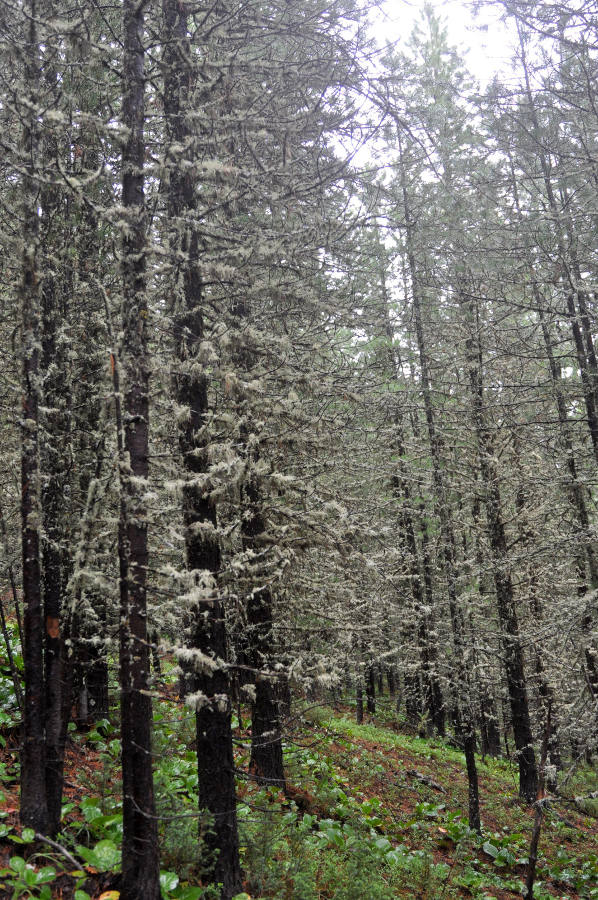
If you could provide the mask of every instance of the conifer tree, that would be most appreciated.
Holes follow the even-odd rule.
[[[122,121],[126,134],[122,149],[122,317],[123,343],[122,358],[124,402],[122,427],[125,456],[121,459],[120,476],[121,502],[119,528],[120,603],[120,672],[123,787],[123,828],[121,896],[126,900],[157,900],[160,896],[157,824],[154,797],[151,744],[151,699],[149,693],[149,650],[146,600],[148,556],[146,506],[144,498],[148,475],[149,388],[147,323],[148,313],[146,286],[147,222],[144,197],[145,141],[144,8],[126,0],[123,6],[123,78]]]

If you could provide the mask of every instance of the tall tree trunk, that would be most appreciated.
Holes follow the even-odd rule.
[[[441,460],[441,441],[437,430],[431,390],[432,386],[426,341],[423,327],[422,302],[414,242],[414,225],[410,206],[400,133],[401,123],[397,121],[400,161],[400,180],[406,223],[407,256],[411,283],[416,335],[421,372],[421,384],[431,457],[436,513],[440,525],[442,566],[446,580],[457,675],[457,707],[460,738],[464,748],[469,786],[469,823],[471,828],[478,829],[480,820],[478,798],[477,771],[474,752],[475,742],[475,725],[471,707],[471,675],[466,666],[464,627],[463,615],[458,603],[455,546],[455,537],[450,516],[448,492]]]
[[[465,316],[467,329],[466,346],[472,402],[472,410],[478,450],[478,461],[482,484],[484,489],[489,541],[492,553],[492,568],[499,620],[504,643],[506,676],[512,715],[512,723],[519,767],[519,796],[533,803],[537,788],[537,770],[534,751],[523,656],[515,598],[511,576],[508,566],[508,554],[499,487],[491,436],[485,417],[482,375],[482,353],[479,340],[480,326],[473,298],[467,298],[460,290],[459,299]]]
[[[20,289],[22,333],[21,519],[24,614],[24,639],[25,705],[21,762],[21,785],[20,818],[23,825],[45,834],[48,826],[48,813],[46,796],[45,699],[40,553],[41,506],[40,501],[40,478],[38,457],[39,401],[40,285],[38,267],[39,241],[38,190],[40,139],[37,109],[40,93],[40,65],[37,29],[38,9],[35,0],[29,0],[23,11],[26,33],[24,37],[24,89],[27,99],[23,133],[22,228],[22,277]]]
[[[69,459],[70,403],[71,389],[68,356],[65,352],[61,332],[66,324],[66,297],[72,288],[71,272],[64,251],[67,243],[68,209],[62,189],[54,183],[44,184],[40,194],[41,218],[44,248],[52,247],[53,260],[46,250],[41,287],[42,333],[41,340],[41,373],[44,415],[41,419],[45,438],[40,454],[43,471],[41,497],[43,528],[42,553],[42,579],[45,633],[45,698],[46,784],[49,834],[55,835],[59,829],[62,803],[64,754],[62,718],[63,644],[61,632],[64,596],[70,568],[70,519],[66,507],[69,495]],[[50,130],[44,141],[44,159],[49,161],[57,157],[58,147],[56,136]],[[45,68],[44,81],[50,95],[56,93],[57,79],[52,65]],[[61,261],[60,275],[57,270],[56,257]]]
[[[283,759],[282,737],[274,627],[273,596],[267,564],[262,571],[259,566],[254,566],[247,593],[246,617],[247,621],[247,656],[256,676],[252,706],[250,770],[259,780],[286,789]],[[238,414],[241,422],[240,431],[241,454],[245,463],[245,471],[240,491],[241,538],[242,548],[251,561],[264,553],[263,539],[267,529],[264,499],[258,471],[260,460],[259,433],[250,425],[253,415],[246,398],[240,397],[238,405]],[[235,364],[244,377],[253,363],[253,351],[243,343],[237,351]],[[234,302],[233,313],[239,327],[246,327],[250,322],[250,309],[244,298]]]
[[[566,312],[570,322],[575,350],[582,383],[587,422],[596,461],[598,462],[598,368],[585,307],[585,294],[582,284],[578,265],[566,248],[567,217],[559,206],[555,193],[549,160],[546,153],[530,79],[524,36],[520,24],[517,24],[526,95],[531,119],[533,136],[537,146],[544,187],[554,229],[558,255],[558,280],[562,283],[565,294]]]
[[[51,420],[46,423],[45,469],[42,493],[42,512],[44,527],[43,552],[43,595],[45,630],[45,681],[46,781],[49,833],[53,835],[58,831],[61,812],[63,781],[63,753],[60,745],[62,702],[62,670],[61,666],[62,650],[61,629],[63,582],[64,527],[67,519],[63,507],[66,494],[64,481],[65,459],[63,440],[64,421],[58,421],[57,408],[61,400],[57,395],[57,380],[46,377],[44,384],[44,407],[53,407]],[[53,277],[45,278],[42,286],[43,308],[43,325],[42,352],[43,368],[47,374],[56,365],[55,375],[66,385],[65,375],[56,361],[57,308],[58,304]]]
[[[370,663],[367,668],[366,679],[366,702],[368,715],[374,715],[376,711],[375,684],[375,671],[374,666]]]
[[[145,91],[143,32],[143,5],[130,0],[123,0],[123,30],[124,44],[122,121],[127,133],[122,160],[122,216],[125,222],[122,239],[124,417],[124,455],[120,462],[121,512],[119,531],[120,586],[120,667],[123,806],[122,878],[120,890],[122,900],[160,900],[157,824],[154,797],[151,744],[152,709],[149,688],[149,658],[146,587],[148,557],[146,504],[144,498],[148,475],[148,432],[149,420],[146,280],[145,276],[146,228],[144,189],[144,147]]]
[[[79,213],[77,236],[79,251],[79,265],[75,274],[77,299],[89,312],[90,320],[82,332],[82,358],[78,373],[78,382],[74,387],[73,405],[77,405],[76,457],[88,463],[79,467],[78,485],[80,496],[91,500],[94,495],[99,499],[98,483],[105,457],[106,424],[108,409],[103,397],[104,385],[98,383],[97,372],[105,367],[105,327],[113,344],[113,333],[110,308],[105,309],[98,283],[102,282],[105,272],[90,265],[90,260],[103,260],[106,255],[103,251],[98,213],[95,203],[85,206]],[[87,698],[87,724],[109,716],[108,654],[109,636],[107,624],[108,605],[103,591],[86,586],[87,599],[85,615],[78,615],[76,630],[72,630],[71,659],[76,669],[81,691]],[[80,136],[81,167],[83,171],[98,170],[99,154],[96,137],[91,128]],[[81,523],[81,535],[95,524],[95,517],[86,500],[86,506]],[[97,549],[98,541],[94,540],[85,550],[86,559]],[[107,324],[102,328],[99,324],[104,311]]]
[[[250,771],[261,781],[285,788],[281,727],[277,677],[274,672],[272,595],[269,583],[253,589],[247,602],[247,620],[249,636],[249,656],[256,672],[255,697],[252,702],[252,717]],[[260,491],[256,476],[251,471],[251,466],[255,464],[255,455],[249,451],[253,459],[250,463],[250,475],[244,486],[242,533],[244,550],[256,552],[260,549],[260,539],[265,530],[265,523],[262,516]]]
[[[188,417],[179,427],[179,446],[188,479],[183,488],[183,510],[187,569],[196,582],[205,585],[197,607],[191,614],[190,646],[212,661],[197,673],[185,675],[186,687],[198,692],[202,698],[196,712],[197,759],[200,809],[207,811],[210,822],[200,825],[205,852],[204,879],[214,884],[222,884],[221,900],[228,900],[242,888],[236,804],[232,734],[231,686],[227,664],[228,644],[224,609],[217,579],[221,568],[221,556],[216,507],[205,490],[198,486],[198,476],[209,471],[208,446],[205,429],[209,408],[207,376],[198,365],[197,355],[204,336],[203,301],[198,230],[192,223],[195,207],[195,179],[178,156],[169,159],[168,211],[171,225],[170,246],[173,268],[172,272],[176,353],[175,391],[177,403],[190,411]],[[167,133],[172,146],[191,146],[192,135],[188,124],[195,74],[192,67],[185,6],[174,0],[163,0],[164,28],[164,105]]]
[[[402,459],[405,453],[405,440],[402,414],[397,403],[393,413],[395,430],[393,442],[398,459],[396,472],[392,480],[394,493],[400,502],[399,525],[399,534],[407,552],[410,568],[410,583],[417,619],[416,638],[422,665],[422,678],[424,689],[424,705],[438,735],[445,736],[445,718],[442,692],[436,668],[438,654],[432,616],[434,605],[431,571],[423,509],[418,510],[422,525],[422,551],[420,555],[416,534],[411,486],[407,477]],[[393,376],[398,380],[400,375],[400,360],[393,347],[394,336],[390,319],[385,271],[381,272],[384,329],[389,345],[389,362]]]
[[[583,542],[583,552],[587,560],[592,591],[598,589],[598,568],[590,526],[590,521],[586,501],[586,489],[579,477],[578,466],[562,380],[561,368],[557,361],[550,328],[546,316],[546,303],[532,264],[530,249],[526,241],[534,302],[540,324],[558,419],[560,443],[565,456],[569,480],[566,493],[579,524],[580,536]],[[588,635],[583,651],[586,680],[594,697],[598,697],[598,654],[591,638],[592,616],[588,611],[582,617],[582,634]],[[572,297],[568,304],[580,372],[586,363],[581,334],[575,314],[575,309],[571,310]],[[523,219],[513,160],[509,153],[512,192],[520,223]],[[579,594],[581,599],[587,592],[585,581],[585,564],[577,558],[576,565],[580,580]],[[591,436],[594,430],[590,420],[593,414],[592,401],[586,397],[586,409]],[[588,343],[594,362],[595,358],[592,340],[589,335]],[[589,324],[585,310],[584,328],[589,331]],[[585,395],[588,382],[587,377],[584,386]],[[581,278],[577,264],[577,278]]]
[[[496,704],[491,688],[492,678],[487,672],[487,666],[481,661],[489,656],[488,649],[483,647],[475,660],[475,654],[476,643],[472,624],[472,639],[474,650],[474,662],[477,673],[477,681],[480,711],[480,727],[481,751],[483,756],[488,755],[496,757],[500,756],[500,734]],[[480,500],[477,491],[472,506],[472,515],[475,531],[475,555],[479,576],[479,583],[478,592],[481,600],[484,600],[486,593],[483,574],[484,560],[479,534],[480,508]]]
[[[357,724],[362,724],[364,715],[363,692],[362,677],[361,679],[361,672],[358,676],[356,688],[356,720]]]

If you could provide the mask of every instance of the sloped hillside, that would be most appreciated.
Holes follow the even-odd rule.
[[[280,900],[366,900],[521,897],[534,812],[517,801],[516,768],[507,760],[479,760],[483,836],[471,832],[466,824],[467,786],[462,753],[447,744],[408,735],[389,708],[359,727],[354,722],[350,710],[297,704],[286,750],[287,791],[257,786],[247,775],[248,734],[236,724],[240,829],[246,893],[242,899],[273,898]],[[0,776],[3,782],[1,838],[2,898],[28,897],[118,900],[121,829],[118,732],[107,719],[86,735],[72,732],[68,758],[66,825],[55,846],[35,844],[18,826],[18,758],[16,729],[6,722]],[[163,897],[196,900],[214,896],[202,883],[197,847],[197,782],[191,720],[175,698],[155,701],[156,777],[160,800]],[[582,810],[572,801],[550,799],[540,840],[540,858],[534,898],[598,898],[598,822],[590,800]],[[592,793],[598,776],[589,767],[568,781],[569,796]]]

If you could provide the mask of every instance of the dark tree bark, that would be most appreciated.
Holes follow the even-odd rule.
[[[479,806],[475,807],[478,796],[478,782],[475,756],[472,749],[475,745],[475,725],[471,707],[472,691],[470,673],[465,664],[465,642],[463,613],[458,603],[455,537],[450,514],[448,494],[442,462],[442,443],[437,430],[432,395],[432,385],[426,340],[423,327],[422,300],[415,247],[415,227],[410,206],[400,133],[401,124],[397,121],[400,161],[400,182],[406,221],[407,258],[411,283],[417,345],[421,370],[421,384],[431,457],[436,513],[440,526],[442,564],[447,583],[448,601],[454,648],[457,679],[457,689],[464,697],[457,696],[458,731],[466,756],[466,763],[469,786],[469,823],[471,828],[479,828]]]
[[[65,373],[57,363],[56,335],[58,323],[58,305],[54,277],[44,278],[42,285],[43,330],[42,345],[42,361],[44,373],[53,373],[44,379],[44,406],[54,408],[52,417],[45,425],[46,439],[43,456],[45,468],[41,498],[44,528],[43,551],[43,598],[45,629],[45,724],[46,746],[46,783],[49,833],[54,836],[59,829],[63,786],[63,750],[61,746],[62,682],[62,651],[61,624],[63,593],[65,582],[63,567],[66,516],[64,510],[65,486],[63,453],[64,419],[56,414],[63,398],[58,396],[61,384],[66,386]],[[53,202],[43,213],[57,215]]]
[[[38,9],[35,0],[29,0],[25,8],[27,14],[24,39],[24,87],[28,102],[23,131],[24,172],[22,186],[22,275],[20,289],[22,337],[21,521],[23,577],[25,704],[21,761],[21,785],[20,818],[23,825],[45,834],[48,826],[48,813],[46,796],[45,709],[45,691],[43,662],[44,634],[42,619],[40,552],[41,510],[39,500],[39,465],[38,461],[40,298],[38,263],[39,236],[37,167],[39,163],[40,139],[37,111],[40,86],[40,68],[37,26]]]
[[[63,664],[66,660],[61,632],[64,595],[71,569],[70,550],[70,517],[68,507],[70,468],[68,464],[68,443],[71,424],[69,363],[60,338],[60,332],[67,322],[67,296],[72,290],[71,270],[64,251],[68,241],[67,204],[61,188],[54,183],[44,184],[40,193],[41,221],[44,248],[52,247],[52,255],[44,253],[41,286],[42,331],[41,340],[41,385],[44,413],[41,419],[45,438],[40,453],[42,472],[41,504],[43,527],[42,554],[42,586],[45,628],[45,707],[46,783],[49,835],[56,835],[60,825],[63,787],[64,751],[62,717]],[[57,138],[49,129],[44,141],[43,157],[48,162],[58,156]],[[44,72],[44,82],[51,97],[57,93],[57,78],[53,65],[48,65]],[[60,277],[56,273],[56,257],[61,258]]]
[[[431,611],[434,607],[430,561],[427,543],[428,539],[422,508],[418,509],[421,526],[421,554],[418,546],[411,485],[402,461],[405,451],[405,441],[402,414],[398,405],[394,411],[394,444],[398,460],[396,473],[392,480],[394,493],[400,502],[399,525],[399,536],[406,549],[410,567],[410,582],[417,624],[416,637],[421,662],[424,691],[424,705],[437,734],[444,737],[445,729],[444,703],[436,666],[438,652]],[[394,376],[398,380],[400,373],[400,361],[393,348],[393,333],[389,315],[385,272],[381,272],[384,328],[389,344],[389,362]]]
[[[396,691],[395,674],[395,670],[393,665],[389,665],[386,670],[388,687],[389,697],[394,698]]]
[[[480,328],[474,299],[460,292],[459,300],[464,311],[468,332],[466,343],[474,425],[477,441],[479,469],[484,490],[489,544],[492,552],[492,568],[499,620],[503,637],[506,677],[512,716],[512,724],[519,767],[519,791],[521,798],[533,803],[537,788],[537,775],[523,657],[514,589],[507,563],[508,553],[497,472],[491,434],[485,418],[482,372],[482,354],[479,340]]]
[[[275,655],[273,597],[267,572],[255,576],[265,583],[250,588],[246,607],[247,629],[247,657],[256,675],[254,687],[255,698],[252,702],[252,712],[250,770],[259,781],[278,785],[282,790],[286,789],[283,759],[281,722],[278,692],[278,676],[275,669]],[[241,453],[246,463],[246,473],[241,489],[241,536],[243,552],[257,556],[264,551],[262,541],[266,529],[262,491],[256,468],[260,458],[259,437],[250,431],[251,414],[241,400],[239,414],[244,424],[240,427]],[[249,319],[249,310],[243,301],[235,302],[234,313],[240,324]],[[242,371],[250,366],[251,352],[243,348],[238,354],[237,364]]]
[[[366,698],[367,712],[371,715],[375,714],[376,710],[376,702],[375,693],[376,679],[374,666],[370,664],[367,668],[366,677]]]
[[[480,657],[484,657],[489,654],[485,648],[476,654],[476,644],[472,621],[470,625],[474,667],[477,672],[477,685],[480,713],[480,736],[482,757],[488,755],[495,757],[500,756],[500,733],[495,699],[490,688],[491,677],[486,674],[487,667]],[[475,555],[479,573],[483,573],[484,559],[478,533],[478,527],[480,523],[480,498],[476,492],[472,509],[472,517],[475,528]],[[486,593],[484,578],[480,577],[478,590],[481,600],[485,598]]]
[[[475,732],[472,727],[463,732],[463,746],[466,764],[468,779],[468,817],[469,827],[481,834],[481,827],[478,785],[477,769],[475,757]]]
[[[482,756],[488,755],[494,757],[499,757],[501,753],[500,744],[500,733],[494,700],[487,690],[486,685],[482,683],[480,687],[481,724],[480,728],[481,744],[481,750]]]
[[[147,306],[145,273],[146,227],[144,188],[144,146],[145,92],[143,30],[143,4],[123,0],[123,35],[124,41],[122,123],[128,131],[122,157],[122,215],[126,222],[122,240],[124,416],[124,455],[120,459],[121,514],[119,530],[120,594],[120,667],[123,798],[122,876],[120,890],[122,900],[160,900],[157,824],[154,797],[151,745],[152,708],[149,692],[149,647],[148,643],[146,585],[148,557],[146,508],[142,488],[148,478],[148,437],[149,415],[148,391]]]
[[[197,607],[191,614],[189,645],[214,662],[198,672],[182,672],[183,691],[198,691],[203,696],[196,714],[197,758],[200,808],[207,811],[209,821],[200,825],[204,855],[204,881],[222,885],[221,900],[228,900],[242,889],[236,805],[232,735],[231,687],[228,666],[228,642],[224,610],[217,580],[221,564],[216,508],[210,497],[197,483],[197,476],[209,471],[208,448],[203,431],[209,411],[208,380],[195,359],[204,335],[203,302],[198,227],[191,225],[195,208],[195,178],[178,158],[168,159],[169,177],[168,200],[172,249],[183,262],[174,264],[172,273],[177,370],[174,381],[177,403],[189,409],[189,417],[179,428],[179,446],[184,466],[189,478],[183,489],[183,508],[187,568],[197,583],[203,582],[205,586]],[[192,66],[187,28],[186,7],[175,0],[164,0],[164,105],[167,132],[171,145],[189,145],[192,136],[187,123],[195,76]]]
[[[565,456],[569,480],[566,488],[569,500],[578,522],[592,590],[598,588],[598,563],[595,555],[586,500],[586,490],[578,475],[578,466],[562,379],[561,367],[558,363],[550,328],[546,315],[546,302],[531,261],[531,248],[526,237],[526,249],[528,253],[534,303],[540,323],[558,419],[560,443]],[[577,359],[581,375],[588,425],[595,456],[598,451],[598,420],[596,408],[597,374],[596,358],[587,310],[585,291],[579,291],[585,346],[572,292],[567,289],[567,312],[570,320]],[[590,613],[585,613],[582,620],[582,633],[588,635],[583,651],[586,680],[593,697],[598,696],[598,654],[590,636],[592,628],[592,617]],[[548,169],[544,161],[542,170],[550,207],[558,223],[558,211]],[[523,223],[518,186],[512,157],[509,152],[512,193],[519,219]],[[585,563],[577,557],[576,565],[580,581],[579,594],[582,598],[587,592],[585,581]],[[579,265],[575,257],[574,264],[577,282],[582,281]],[[533,100],[528,79],[527,83],[528,99],[533,108]],[[565,252],[561,236],[558,242],[560,255]],[[533,120],[536,130],[538,125],[534,109]]]
[[[511,755],[509,743],[509,733],[511,725],[510,720],[510,716],[509,703],[506,697],[501,697],[502,717],[502,732],[505,748],[505,755],[508,760],[511,760]]]
[[[364,711],[363,696],[363,690],[362,683],[360,678],[357,685],[356,692],[356,720],[357,724],[363,724]]]
[[[404,672],[404,686],[405,712],[406,721],[414,730],[419,728],[422,715],[422,709],[420,685],[419,679],[416,673],[410,672]]]
[[[252,591],[247,604],[247,620],[250,646],[249,655],[257,675],[255,685],[255,698],[252,703],[252,715],[250,770],[261,782],[279,785],[284,790],[286,786],[284,772],[277,676],[273,672],[273,623],[272,594],[268,584]],[[259,540],[265,529],[260,507],[260,492],[256,477],[251,475],[243,490],[245,511],[242,524],[243,546],[245,550],[258,550]]]
[[[241,884],[232,738],[230,687],[227,667],[220,666],[197,677],[194,687],[206,697],[196,714],[196,732],[199,782],[199,806],[208,812],[210,820],[203,835],[205,875],[210,882],[223,885],[221,893],[222,900],[229,900],[240,891]],[[203,654],[224,660],[227,649],[226,625],[222,605],[216,595],[208,607],[206,621],[199,619],[193,643]],[[200,550],[205,556],[205,546]]]

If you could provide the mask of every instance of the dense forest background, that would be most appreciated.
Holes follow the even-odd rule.
[[[122,900],[160,898],[159,859],[165,805],[152,776],[159,755],[151,723],[160,699],[195,719],[195,734],[172,736],[172,746],[194,755],[202,885],[228,900],[242,890],[232,729],[250,719],[250,755],[243,772],[255,784],[289,792],[282,750],[300,705],[336,701],[373,715],[382,682],[407,730],[445,740],[465,753],[468,827],[481,831],[476,755],[510,758],[517,768],[519,797],[529,805],[562,788],[575,770],[591,762],[598,745],[598,552],[596,525],[598,446],[598,16],[593,4],[506,0],[498,5],[517,46],[511,72],[481,90],[448,40],[441,17],[426,5],[411,33],[384,47],[369,37],[371,10],[362,0],[122,1],[9,0],[0,7],[0,106],[1,428],[0,519],[6,710],[20,722],[20,824],[64,850],[64,760],[74,730],[114,729],[114,783],[122,771]]]

